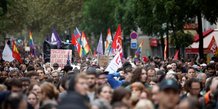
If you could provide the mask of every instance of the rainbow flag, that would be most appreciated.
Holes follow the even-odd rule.
[[[111,32],[109,27],[107,34],[107,37],[105,43],[105,54],[108,55],[109,55],[112,50],[111,51],[112,38]]]
[[[82,32],[82,35],[80,40],[80,44],[82,49],[81,48],[79,53],[80,57],[82,57],[86,55],[86,53],[87,55],[90,50],[90,46],[89,48],[88,42],[86,36],[84,32]]]
[[[136,50],[134,58],[140,58],[140,57],[142,50],[142,46],[144,43],[144,39],[139,45],[138,49]]]
[[[30,53],[33,55],[35,55],[35,48],[32,36],[32,32],[30,32],[29,35],[29,39]]]

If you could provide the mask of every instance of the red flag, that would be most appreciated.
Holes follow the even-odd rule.
[[[121,26],[119,23],[117,30],[116,31],[116,35],[115,33],[114,39],[112,43],[112,48],[115,49],[117,48],[117,43],[121,43],[119,44],[122,45],[122,37],[121,33],[122,35],[121,30]]]
[[[116,32],[116,33],[113,40],[112,44],[111,48],[112,46],[113,52],[114,53],[116,54],[117,53],[121,54],[120,55],[121,58],[123,56],[122,49],[122,36],[121,25],[119,24],[117,29]]]
[[[217,49],[217,45],[214,37],[213,35],[213,38],[212,38],[210,43],[208,47],[209,49],[210,50],[211,50],[213,54],[215,54]]]
[[[16,46],[15,41],[13,41],[12,44],[12,56],[21,63],[22,63],[22,60],[20,55]]]
[[[172,60],[178,60],[179,50],[177,50],[174,56],[174,59]]]

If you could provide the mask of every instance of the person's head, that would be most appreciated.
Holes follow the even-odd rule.
[[[13,70],[9,72],[9,76],[12,78],[18,78],[19,76],[19,71],[17,70]]]
[[[111,101],[113,92],[111,87],[107,85],[102,85],[104,86],[100,86],[97,91],[98,97],[98,98],[103,99],[109,102],[110,104]]]
[[[131,73],[133,73],[132,76],[131,83],[136,82],[141,82],[145,83],[146,81],[146,76],[147,78],[146,71],[142,68],[137,68]]]
[[[197,77],[201,82],[204,87],[206,82],[207,76],[205,73],[199,73],[197,76]]]
[[[126,104],[126,105],[130,105],[131,104],[130,101],[131,92],[125,89],[126,88],[118,87],[120,88],[115,89],[112,96],[112,100],[111,103],[113,104],[117,102],[122,102]]]
[[[41,95],[40,101],[49,100],[55,99],[55,101],[58,97],[58,91],[56,87],[55,88],[54,84],[47,82],[45,82],[40,85],[41,91],[42,97]]]
[[[52,79],[53,77],[54,82],[58,82],[59,80],[59,71],[55,70],[51,73]]]
[[[84,73],[81,73],[77,74],[71,77],[71,78],[68,85],[69,85],[68,91],[71,91],[76,92],[82,95],[86,95],[88,90],[87,75]]]
[[[153,77],[156,77],[156,70],[153,68],[148,68],[147,71],[147,82],[150,82]]]
[[[40,81],[44,80],[45,76],[44,68],[43,67],[39,67],[36,71],[38,73]]]
[[[20,70],[23,72],[27,71],[26,70],[26,65],[25,64],[21,64],[20,66]]]
[[[38,99],[37,94],[33,92],[29,92],[27,95],[27,102],[33,106],[34,108],[38,103]]]
[[[213,63],[211,63],[207,65],[206,73],[208,77],[211,77],[216,75],[215,66],[215,64]]]
[[[20,79],[13,78],[8,80],[7,79],[6,83],[5,83],[9,91],[10,90],[11,92],[18,93],[22,93],[22,83]]]
[[[97,81],[96,82],[99,86],[107,84],[107,76],[108,72],[100,72],[100,70],[97,77]]]
[[[153,100],[151,98],[152,96],[151,91],[147,89],[145,89],[141,92],[140,97],[140,99],[144,99]]]
[[[149,100],[145,99],[141,100],[139,100],[134,109],[154,109],[153,103]]]
[[[59,66],[59,64],[58,63],[54,63],[53,65],[53,69],[56,70],[58,70]]]
[[[37,83],[41,80],[39,80],[39,76],[37,72],[33,71],[28,71],[30,72],[27,72],[26,76],[30,78],[31,83]]]
[[[141,93],[145,88],[143,84],[139,82],[135,82],[130,85],[131,92],[136,94],[136,93],[140,95]]]
[[[22,88],[25,93],[29,88],[30,83],[30,79],[27,77],[23,77],[20,79],[22,83]]]
[[[129,106],[122,102],[117,102],[113,104],[112,109],[129,109]]]
[[[188,70],[187,75],[188,79],[195,78],[196,76],[196,72],[194,68],[192,67],[191,66]]]
[[[124,75],[125,79],[127,82],[131,82],[132,76],[133,75],[132,72],[132,66],[129,62],[125,62],[122,67],[124,71]]]
[[[217,91],[218,83],[218,77],[215,77],[211,78],[210,90],[213,94],[214,93]]]
[[[21,93],[11,93],[6,99],[3,103],[3,109],[27,109],[27,103],[24,97]]]
[[[161,83],[159,85],[160,89],[159,98],[159,105],[161,108],[165,108],[168,109],[166,108],[172,109],[170,108],[175,108],[176,105],[179,101],[180,87],[178,83],[173,79],[169,79],[161,81]]]
[[[173,62],[171,65],[172,66],[172,70],[175,71],[176,71],[177,67],[176,63]]]
[[[183,99],[178,105],[176,109],[201,109],[200,105],[197,99],[192,97],[188,97],[188,98]]]
[[[200,95],[201,87],[202,89],[201,83],[198,79],[194,78],[192,78],[187,81],[185,87],[189,90],[187,90],[190,94],[191,95],[197,97],[198,97],[199,93]]]
[[[96,68],[92,67],[88,67],[86,71],[87,76],[87,80],[89,88],[90,89],[94,88],[96,84],[96,79],[97,73]]]
[[[154,104],[157,105],[159,102],[159,86],[158,85],[154,85],[152,88],[151,92],[152,94],[152,98],[151,98]]]

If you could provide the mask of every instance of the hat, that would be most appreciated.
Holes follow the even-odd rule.
[[[87,74],[93,75],[97,75],[97,71],[95,67],[88,67],[86,71]]]
[[[162,91],[168,89],[173,89],[177,91],[180,91],[180,87],[178,83],[173,79],[166,79],[162,81],[161,81],[160,85],[159,83],[160,91]]]

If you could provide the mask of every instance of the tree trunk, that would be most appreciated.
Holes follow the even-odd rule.
[[[199,12],[197,16],[198,24],[198,28],[197,32],[199,35],[199,55],[200,59],[204,59],[204,53],[203,40],[202,26],[202,21],[201,12]]]
[[[162,54],[162,59],[164,59],[164,45],[165,47],[164,43],[164,39],[162,33],[161,35],[161,42]]]

